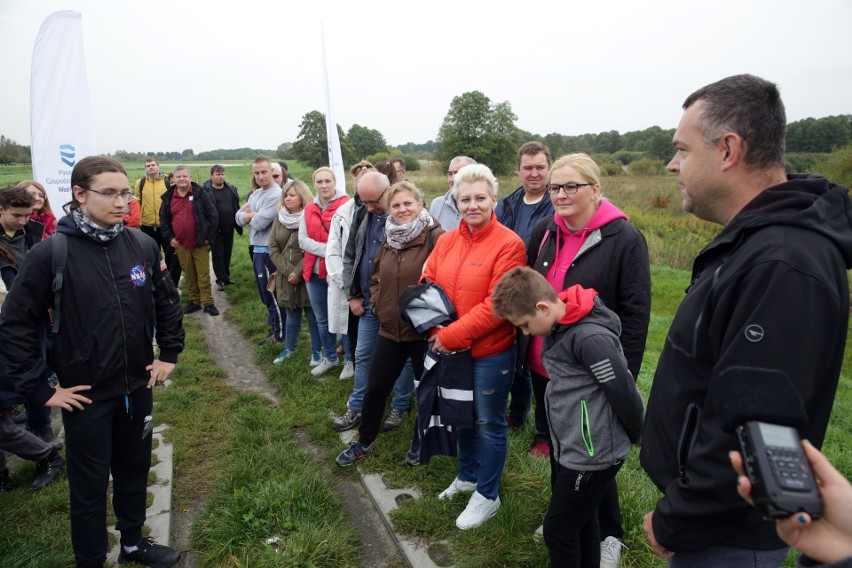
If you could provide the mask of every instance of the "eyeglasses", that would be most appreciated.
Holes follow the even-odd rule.
[[[32,196],[38,199],[40,199],[44,200],[45,198],[45,194],[40,192],[36,192],[38,193],[31,193]]]
[[[282,174],[273,174],[273,178],[276,179],[283,177],[280,175]]]
[[[592,183],[578,183],[570,182],[563,184],[547,184],[546,188],[550,193],[554,194],[558,194],[561,189],[567,195],[576,194],[581,187],[590,186],[595,185]]]
[[[108,191],[100,191],[92,189],[88,189],[88,191],[98,194],[114,201],[119,198],[126,202],[130,200],[133,194],[129,191],[116,192]]]
[[[378,198],[374,200],[362,200],[362,205],[374,206],[378,205],[381,201],[387,190],[387,189],[380,194],[379,198]]]

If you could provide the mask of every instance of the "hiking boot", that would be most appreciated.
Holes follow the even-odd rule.
[[[185,315],[194,313],[202,309],[200,305],[190,301],[186,306],[183,311]]]
[[[450,499],[460,492],[475,492],[476,488],[476,482],[461,481],[457,476],[449,486],[442,492],[438,496],[439,500],[445,500]]]
[[[39,491],[59,478],[65,465],[65,461],[54,448],[48,457],[38,461],[36,465],[36,477],[31,487],[35,491]]]
[[[10,477],[10,474],[8,468],[4,468],[6,469],[0,470],[0,494],[10,492],[15,486]]]
[[[221,291],[225,291],[225,289],[226,285],[224,281],[220,281],[218,282],[217,283],[217,290],[221,292]]]
[[[398,428],[402,423],[409,411],[405,410],[392,409],[382,426],[382,431],[389,431]],[[419,457],[419,450],[418,455]]]
[[[203,312],[211,316],[218,316],[220,312],[218,310],[214,304],[210,304],[205,306],[204,305]]]
[[[45,427],[32,432],[34,434],[47,444],[51,446],[52,448],[58,450],[63,448],[63,442],[56,438],[52,429],[49,425]]]
[[[621,550],[624,545],[614,536],[607,536],[601,543],[600,568],[618,568],[620,562]]]
[[[360,441],[351,441],[347,449],[340,453],[336,459],[338,465],[343,467],[352,465],[356,461],[372,452],[373,444],[366,447],[362,445]]]
[[[542,441],[535,441],[532,445],[529,451],[529,455],[535,457],[549,457],[551,453],[551,447],[549,443]]]
[[[475,491],[469,501],[465,509],[459,516],[456,521],[456,526],[461,530],[466,530],[480,526],[495,515],[500,506],[500,501],[499,496],[492,500],[485,497]]]
[[[289,350],[285,348],[276,357],[273,361],[273,365],[278,365],[282,362],[289,357],[294,354],[294,351]]]
[[[354,377],[355,372],[354,369],[354,363],[347,359],[344,363],[343,368],[339,376],[339,380],[346,380]]]
[[[176,564],[181,558],[181,553],[178,551],[166,546],[158,544],[150,537],[146,537],[139,541],[137,549],[132,552],[126,552],[122,545],[118,559],[118,564],[136,563],[151,568],[170,568]]]
[[[339,362],[335,357],[334,361],[328,359],[323,356],[319,364],[311,370],[311,374],[316,377],[321,375],[330,370],[338,366],[339,366]]]
[[[334,420],[332,427],[335,431],[344,431],[349,430],[358,425],[361,420],[361,412],[354,412],[351,410],[347,409],[347,411],[341,416]]]
[[[312,351],[311,355],[310,366],[314,367],[318,366],[321,362],[322,357],[320,352],[318,351]]]
[[[270,335],[261,340],[257,343],[258,346],[262,346],[268,343],[274,344],[279,343],[279,339],[273,334],[270,334]]]

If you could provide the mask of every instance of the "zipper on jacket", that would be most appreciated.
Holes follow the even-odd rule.
[[[594,457],[595,454],[593,442],[591,434],[591,427],[589,419],[587,405],[585,399],[581,399],[581,436],[587,452],[590,457]]]
[[[127,356],[126,329],[123,311],[121,308],[121,296],[115,283],[115,276],[111,264],[107,246],[104,246],[103,249],[110,276],[111,282],[117,302],[119,315],[122,331],[122,339],[123,347],[122,351],[124,359],[125,390],[126,394],[129,394],[129,380],[127,375],[129,366]]]
[[[686,412],[678,442],[678,452],[677,456],[678,462],[678,474],[681,478],[685,477],[686,462],[690,451],[696,440],[698,433],[698,426],[701,414],[701,409],[696,403],[690,403],[687,407]]]

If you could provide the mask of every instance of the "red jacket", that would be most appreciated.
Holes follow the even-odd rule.
[[[335,199],[329,203],[325,209],[321,210],[319,206],[313,202],[309,203],[304,208],[304,216],[307,232],[309,237],[319,242],[326,243],[328,240],[331,221],[337,208],[349,200],[348,195]],[[309,282],[317,256],[311,253],[305,252],[302,272],[304,281]],[[319,277],[323,279],[327,278],[327,272],[324,258],[320,257],[319,270]]]
[[[524,243],[518,235],[498,222],[492,212],[492,219],[485,228],[472,234],[467,224],[462,220],[459,227],[442,235],[438,240],[432,253],[428,258],[424,272],[424,278],[441,286],[455,307],[459,317],[456,321],[437,332],[441,342],[447,349],[456,350],[470,348],[473,358],[482,358],[500,354],[510,347],[514,339],[515,329],[508,320],[496,318],[492,312],[490,295],[501,276],[514,267],[526,265],[526,253]]]

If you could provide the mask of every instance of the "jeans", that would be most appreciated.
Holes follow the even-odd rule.
[[[268,253],[255,253],[252,259],[254,274],[257,287],[261,301],[266,307],[268,311],[268,322],[271,326],[272,335],[279,340],[284,339],[286,311],[279,306],[274,293],[270,292],[266,289],[270,276],[277,270],[271,260]]]
[[[308,293],[313,311],[316,319],[322,350],[325,357],[331,361],[337,361],[336,344],[337,340],[335,334],[330,333],[328,326],[328,305],[327,298],[328,286],[327,281],[316,274],[312,273],[310,279],[306,284]]]
[[[151,462],[152,436],[142,437],[144,417],[152,412],[152,391],[142,387],[130,395],[131,413],[126,410],[124,396],[94,402],[86,406],[85,411],[63,412],[63,421],[66,434],[67,465],[70,499],[71,535],[77,566],[103,567],[107,555],[106,502],[110,472],[113,478],[113,507],[117,520],[116,527],[121,533],[121,545],[135,546],[141,538],[146,515],[148,474]]]
[[[789,551],[788,547],[772,550],[754,550],[720,545],[711,547],[704,550],[693,552],[677,552],[668,562],[668,568],[721,568],[725,567],[752,568],[777,568],[782,565]]]
[[[458,428],[457,435],[459,450],[459,467],[458,476],[459,480],[477,483],[477,492],[488,499],[495,500],[499,491],[499,483],[505,464],[507,452],[508,425],[506,419],[506,411],[508,395],[514,376],[516,346],[514,343],[509,349],[497,355],[473,360],[474,389],[473,395],[476,423],[475,428]]]
[[[600,562],[600,544],[601,540],[597,518],[597,508],[606,490],[612,483],[622,463],[615,464],[604,470],[592,471],[577,471],[560,466],[551,455],[551,479],[552,495],[544,521],[544,537],[553,567],[598,567]]]
[[[308,322],[308,325],[312,352],[320,351],[321,347],[321,342],[316,318],[313,311],[309,306],[304,308],[287,308],[285,343],[285,348],[290,351],[294,351],[297,349],[298,339],[301,329],[303,309]]]
[[[354,412],[361,412],[370,374],[370,365],[379,329],[379,320],[372,312],[369,304],[365,303],[364,307],[365,313],[359,317],[358,334],[358,341],[355,351],[355,357],[356,363],[353,390],[347,402],[347,407]],[[414,391],[414,373],[410,361],[408,361],[394,384],[394,396],[391,402],[391,407],[398,410],[409,410],[411,397]]]

